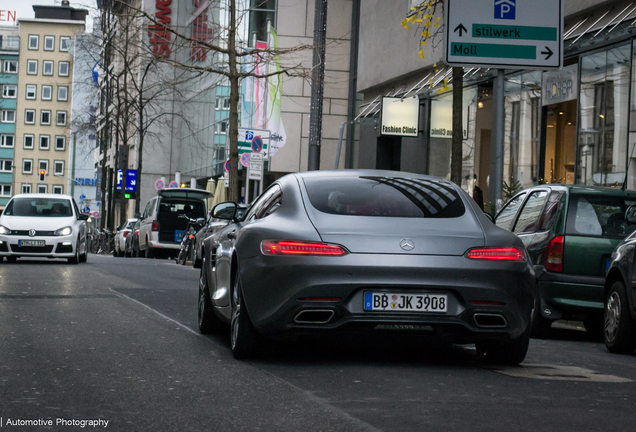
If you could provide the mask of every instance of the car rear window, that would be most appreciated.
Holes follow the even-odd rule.
[[[53,198],[14,198],[5,209],[3,214],[9,216],[38,217],[69,217],[74,216],[69,199]]]
[[[600,237],[623,238],[636,230],[636,224],[629,223],[625,219],[625,213],[628,207],[632,205],[636,205],[636,200],[629,198],[617,196],[587,195],[581,195],[573,194],[570,199],[566,229],[566,234]]]
[[[160,215],[172,214],[173,215],[185,215],[193,219],[205,217],[205,210],[204,203],[199,200],[186,200],[175,198],[169,199],[165,198],[161,200],[158,211]]]
[[[357,177],[310,178],[304,178],[311,205],[318,210],[325,213],[339,215],[391,217],[402,218],[454,218],[462,216],[465,212],[465,208],[461,198],[449,182],[414,178],[380,177],[365,176]]]

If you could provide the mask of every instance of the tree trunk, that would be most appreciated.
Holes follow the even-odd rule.
[[[135,213],[140,213],[141,186],[142,182],[143,154],[144,140],[146,131],[144,130],[143,125],[144,117],[142,100],[143,96],[143,85],[139,88],[137,97],[139,98],[138,110],[139,132],[139,140],[137,172],[137,180],[135,204]]]
[[[229,133],[230,153],[229,157],[230,163],[228,196],[228,201],[239,202],[238,177],[238,114],[239,92],[239,78],[237,66],[236,51],[236,0],[230,0],[230,23],[228,35],[230,99]]]
[[[461,186],[462,178],[462,158],[463,136],[463,124],[462,120],[463,102],[463,68],[459,67],[453,67],[452,72],[453,79],[452,83],[453,89],[452,127],[451,166],[451,181]]]

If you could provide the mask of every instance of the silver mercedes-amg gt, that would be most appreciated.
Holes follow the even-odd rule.
[[[230,327],[232,352],[236,358],[247,358],[258,353],[260,339],[316,332],[410,331],[416,337],[438,338],[455,343],[474,343],[482,360],[499,363],[518,364],[525,358],[528,349],[530,321],[535,297],[534,273],[523,245],[517,236],[496,226],[461,188],[444,179],[402,172],[367,170],[310,171],[287,175],[273,184],[253,203],[240,221],[235,218],[236,203],[221,203],[214,208],[214,217],[231,220],[227,227],[206,239],[202,245],[201,256],[203,260],[199,285],[198,323],[201,333],[218,332]]]

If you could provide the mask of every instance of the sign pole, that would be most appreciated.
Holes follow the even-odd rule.
[[[504,100],[505,96],[504,87],[505,78],[504,73],[504,69],[498,69],[493,88],[493,131],[491,137],[491,154],[490,169],[489,192],[489,198],[491,202],[495,203],[497,212],[501,209],[502,205],[503,158],[504,152]]]

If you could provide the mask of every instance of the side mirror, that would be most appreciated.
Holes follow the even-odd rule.
[[[495,219],[493,215],[489,213],[485,212],[484,211],[484,215],[494,224],[495,224]]]
[[[135,213],[134,214],[134,218],[139,219],[141,216],[142,215],[138,212],[137,212]]]
[[[633,205],[627,208],[625,215],[625,221],[632,224],[636,224],[636,206],[634,205]]]
[[[212,213],[212,217],[215,218],[227,220],[233,220],[238,206],[236,203],[230,202],[227,202],[218,204],[213,208]]]
[[[78,220],[87,221],[89,219],[89,215],[85,214],[80,214],[78,218]]]
[[[196,222],[200,225],[202,226],[205,225],[205,218],[197,218]]]

